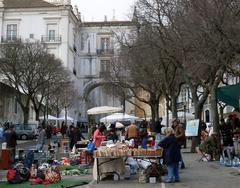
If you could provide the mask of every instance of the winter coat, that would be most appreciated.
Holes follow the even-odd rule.
[[[180,146],[178,143],[176,138],[173,134],[166,137],[161,141],[159,142],[159,146],[163,148],[163,155],[164,163],[167,165],[173,164],[178,162],[181,161]]]

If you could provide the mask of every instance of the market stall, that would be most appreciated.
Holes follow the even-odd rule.
[[[127,144],[117,143],[99,147],[94,153],[94,166],[93,175],[94,179],[98,182],[101,180],[102,176],[106,175],[107,174],[114,174],[117,178],[119,181],[121,176],[125,173],[125,161],[130,157],[136,160],[139,159],[145,159],[143,160],[149,159],[148,162],[150,163],[154,162],[155,163],[159,163],[162,156],[162,149],[157,149],[147,148],[149,149],[134,148],[128,147],[128,145]]]

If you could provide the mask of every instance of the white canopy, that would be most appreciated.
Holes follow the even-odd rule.
[[[127,113],[115,113],[113,114],[102,118],[101,117],[100,122],[107,123],[109,123],[117,121],[130,121],[139,119],[138,117],[126,114]]]
[[[46,119],[51,120],[58,120],[58,118],[51,115],[48,115],[46,118]],[[39,117],[40,120],[43,120],[44,118],[44,116]]]
[[[71,117],[67,116],[67,120],[69,121],[73,121],[74,119]],[[59,120],[65,120],[65,116],[62,116],[57,119]]]
[[[116,122],[116,128],[121,129],[119,128],[124,128],[125,127],[122,123],[118,122]]]
[[[87,111],[87,114],[92,115],[98,114],[111,113],[122,111],[122,108],[120,107],[102,106],[100,107],[96,107],[92,108]]]

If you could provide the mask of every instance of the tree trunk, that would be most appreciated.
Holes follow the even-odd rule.
[[[223,115],[224,107],[225,106],[219,105],[220,107],[219,109],[220,113],[220,118],[223,119]]]
[[[192,137],[192,143],[190,151],[191,153],[195,153],[196,151],[196,147],[200,144],[200,140],[199,136],[201,131],[199,126],[198,132],[198,136],[196,136]],[[199,104],[195,104],[194,106],[195,112],[195,119],[199,119],[201,122],[201,114],[203,106],[204,105]]]
[[[219,117],[217,103],[217,99],[216,88],[214,87],[213,86],[210,92],[211,92],[211,101],[210,99],[211,109],[212,118],[213,126],[213,131],[217,133],[219,136]]]
[[[172,118],[178,118],[177,111],[177,97],[176,96],[172,96],[171,99],[171,104]]]
[[[24,122],[22,123],[27,124],[28,123],[29,117],[29,107],[28,106],[23,108],[22,107],[24,118]]]
[[[40,113],[40,108],[35,108],[36,117],[36,121],[37,121],[41,120],[39,119]]]

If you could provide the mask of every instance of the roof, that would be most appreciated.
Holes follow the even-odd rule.
[[[4,4],[4,8],[30,8],[47,7],[56,7],[56,5],[51,4],[43,0],[5,0],[3,2]]]
[[[102,22],[85,22],[81,23],[84,25],[82,26],[89,27],[97,27],[112,26],[132,26],[135,24],[131,21],[104,21]]]

